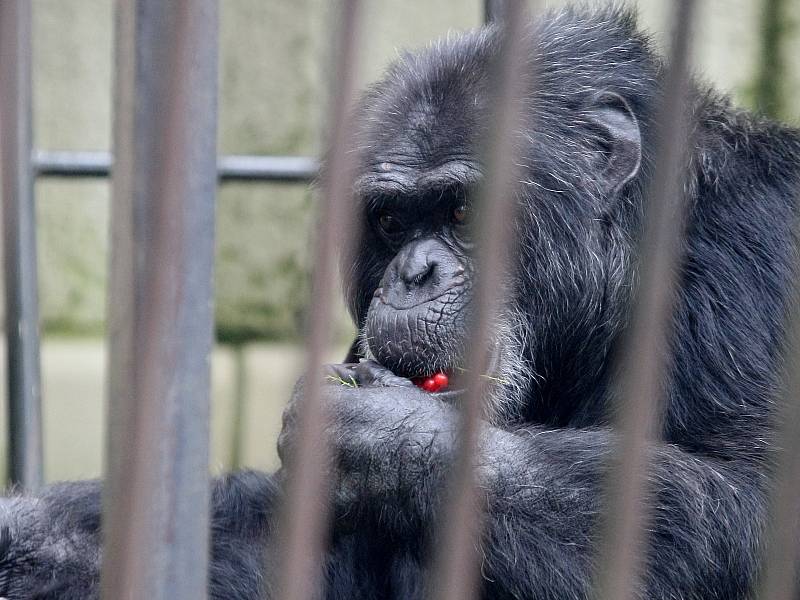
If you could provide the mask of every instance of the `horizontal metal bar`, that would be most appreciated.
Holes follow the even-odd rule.
[[[107,152],[51,152],[35,151],[32,158],[34,173],[38,176],[81,177],[110,177],[111,154]]]
[[[218,158],[218,176],[221,182],[236,181],[306,182],[313,180],[317,176],[318,166],[318,161],[312,157],[292,156],[240,156],[235,155]]]
[[[318,161],[312,157],[296,156],[272,156],[230,155],[218,158],[218,177],[221,182],[266,182],[307,183],[316,177],[318,169]],[[33,155],[34,172],[40,177],[106,178],[110,176],[113,158],[110,152],[64,151],[44,151],[38,150]]]

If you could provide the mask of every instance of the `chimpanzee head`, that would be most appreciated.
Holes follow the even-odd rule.
[[[644,41],[637,36],[632,21],[611,10],[605,19],[583,20],[566,11],[528,30],[529,63],[534,83],[525,98],[526,125],[515,136],[518,154],[507,159],[519,161],[522,177],[516,191],[516,253],[506,275],[502,316],[489,343],[496,357],[492,374],[515,391],[518,412],[536,389],[542,391],[568,377],[576,391],[604,369],[610,346],[624,324],[633,275],[631,252],[640,222],[644,139],[658,70]],[[423,52],[404,56],[367,94],[360,109],[358,145],[360,164],[356,185],[362,229],[361,241],[355,262],[345,267],[349,307],[362,332],[362,351],[400,375],[411,377],[462,368],[470,319],[474,271],[474,196],[484,174],[480,151],[491,113],[490,65],[498,50],[500,30],[490,27],[461,38],[441,42]]]

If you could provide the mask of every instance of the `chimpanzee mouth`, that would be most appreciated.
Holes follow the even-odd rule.
[[[390,305],[378,298],[374,298],[369,309],[364,330],[365,338],[371,353],[377,361],[398,375],[410,378],[424,377],[437,372],[453,372],[464,363],[466,327],[466,304],[457,290],[450,290],[440,296],[425,302],[402,308]]]
[[[446,294],[438,298],[407,308],[399,309],[375,298],[370,307],[363,333],[373,359],[397,375],[420,382],[438,373],[446,374],[448,380],[447,391],[464,390],[469,376],[465,368],[467,357],[466,346],[470,313],[467,302],[455,291],[450,297]],[[490,340],[491,350],[485,371],[487,379],[498,380],[496,376],[500,371],[502,349],[498,340]]]

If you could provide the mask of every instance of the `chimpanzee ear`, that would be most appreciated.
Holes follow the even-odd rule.
[[[596,95],[590,105],[587,112],[599,135],[598,143],[601,148],[597,155],[596,171],[599,182],[606,193],[615,193],[626,183],[636,176],[641,166],[641,135],[638,121],[628,103],[619,94],[605,91]]]

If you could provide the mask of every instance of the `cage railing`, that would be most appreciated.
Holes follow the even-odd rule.
[[[217,166],[217,176],[220,183],[235,182],[263,182],[308,183],[316,177],[318,169],[318,161],[312,157],[296,156],[229,155],[220,157]],[[49,151],[37,150],[33,156],[33,169],[36,177],[87,178],[106,178],[111,175],[113,160],[111,153],[100,151]]]
[[[116,4],[114,147],[117,159],[112,179],[111,248],[108,318],[109,385],[107,457],[103,522],[104,546],[101,585],[103,598],[140,598],[206,598],[209,549],[209,458],[210,364],[213,336],[213,277],[216,181],[217,57],[218,21],[216,0],[133,0]]]
[[[532,15],[523,0],[507,0],[502,3],[487,3],[486,17],[503,23],[499,54],[490,65],[491,96],[488,132],[482,146],[484,178],[476,195],[476,279],[471,303],[474,307],[466,361],[465,397],[460,404],[462,413],[459,431],[459,443],[445,497],[442,529],[435,557],[432,596],[442,600],[465,600],[478,597],[478,558],[474,549],[479,546],[482,535],[482,508],[480,482],[476,481],[475,470],[482,421],[486,418],[485,400],[489,390],[485,376],[490,359],[487,343],[499,312],[509,254],[516,250],[515,228],[509,225],[515,221],[518,204],[517,189],[522,176],[518,137],[524,122],[524,98],[536,81],[525,55],[533,42],[525,28]]]
[[[38,322],[33,177],[113,177],[111,282],[109,300],[109,429],[102,597],[127,598],[133,589],[144,598],[206,598],[208,551],[208,468],[209,366],[213,327],[212,294],[215,189],[219,181],[308,181],[318,173],[317,161],[308,157],[216,156],[217,0],[118,2],[116,15],[114,165],[110,153],[31,152],[31,12],[28,0],[5,0],[0,3],[0,165],[2,178],[9,383],[10,481],[32,490],[42,483]],[[595,592],[598,598],[631,599],[647,534],[647,448],[656,439],[662,380],[683,227],[681,170],[687,145],[686,109],[693,0],[674,2],[673,43],[660,116],[661,134],[642,245],[641,282],[618,384],[621,400],[616,466],[611,472]],[[348,152],[352,133],[350,113],[361,6],[359,0],[342,0],[333,72],[338,73],[330,115],[332,152],[323,174],[313,287],[316,301],[310,313],[305,404],[300,415],[300,436],[281,522],[281,598],[311,599],[317,586],[328,515],[317,502],[327,487],[324,444],[325,420],[318,373],[330,329],[328,298],[334,293],[336,245],[345,253],[355,232],[347,225],[355,153]],[[494,69],[498,123],[486,145],[482,214],[485,222],[470,366],[482,364],[481,342],[492,319],[502,265],[514,242],[499,234],[513,212],[513,139],[523,92],[520,86],[523,46],[523,0],[487,1],[485,15],[499,19],[506,46]],[[471,550],[480,538],[480,503],[476,501],[473,461],[482,410],[480,368],[472,368],[463,414],[461,440],[443,513],[437,598],[466,598],[477,594],[477,561]],[[760,598],[780,600],[794,597],[796,553],[796,498],[800,489],[800,311],[794,311],[788,329],[793,342],[781,437],[783,443],[775,479]]]
[[[656,119],[658,137],[654,171],[646,199],[645,221],[640,249],[639,283],[633,309],[630,328],[621,355],[621,370],[616,384],[619,400],[616,408],[618,440],[612,469],[607,478],[606,491],[605,531],[597,553],[597,575],[594,596],[599,599],[631,600],[635,597],[639,572],[642,567],[647,541],[649,496],[647,487],[648,445],[658,441],[665,392],[662,383],[669,368],[669,351],[677,274],[681,268],[685,217],[684,188],[688,139],[687,113],[689,80],[689,55],[695,0],[677,0],[673,3],[672,40],[660,111]]]
[[[278,596],[286,600],[306,600],[316,596],[322,573],[321,569],[330,515],[328,503],[320,500],[329,497],[327,414],[322,398],[322,366],[323,354],[330,341],[331,325],[331,298],[336,292],[337,257],[340,252],[348,252],[354,235],[352,193],[356,154],[353,150],[352,104],[355,97],[355,70],[357,63],[357,43],[360,37],[362,13],[362,0],[342,0],[333,45],[331,71],[334,75],[329,120],[330,131],[329,158],[321,179],[321,192],[311,291],[313,302],[311,309],[307,336],[304,387],[304,401],[297,415],[299,440],[291,458],[292,464],[288,474],[276,544],[284,546],[275,549],[280,555],[277,584]]]
[[[5,299],[5,325],[7,349],[8,449],[8,480],[31,490],[42,484],[42,433],[37,264],[35,219],[32,169],[30,161],[32,139],[31,28],[31,5],[25,1],[0,2],[0,176],[2,180],[3,238]]]

